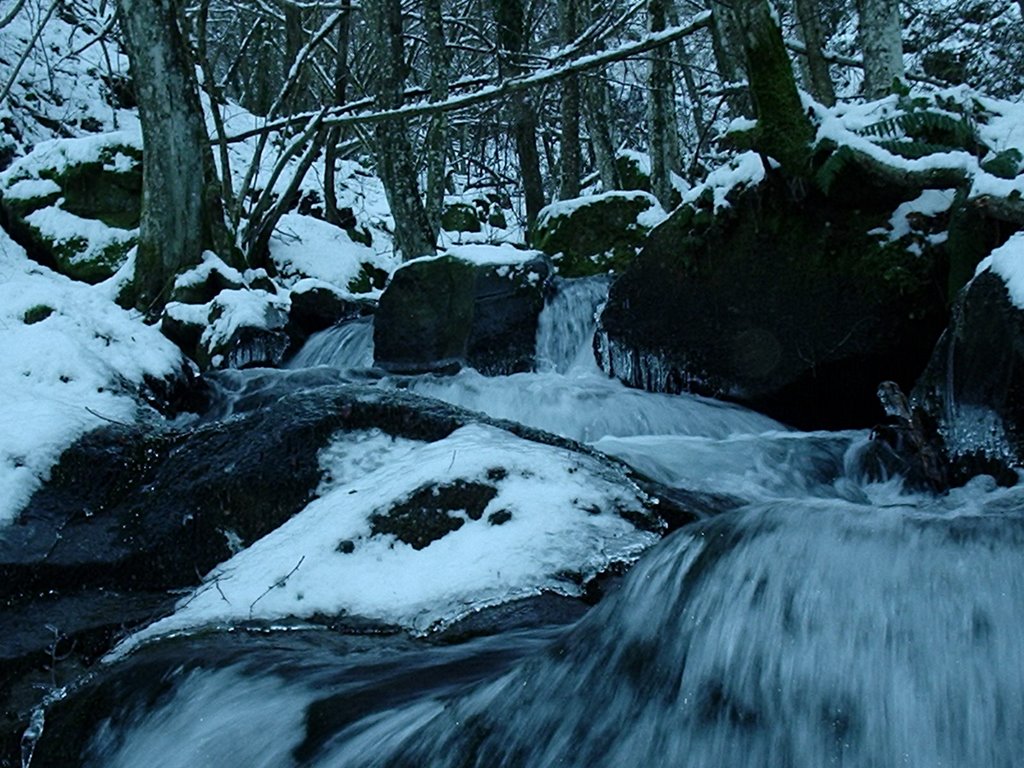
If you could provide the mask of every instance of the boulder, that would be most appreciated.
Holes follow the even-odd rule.
[[[412,261],[396,271],[380,299],[374,330],[375,362],[386,370],[399,373],[456,370],[466,364],[492,375],[533,369],[537,321],[544,302],[544,286],[549,274],[548,262],[539,254],[489,246],[457,247],[442,257]]]
[[[441,229],[448,232],[480,232],[482,227],[476,206],[464,202],[448,203],[444,208],[441,215]]]
[[[0,178],[3,214],[8,230],[37,260],[75,279],[93,283],[107,279],[123,265],[131,248],[135,245],[141,212],[142,172],[141,164],[142,150],[137,138],[127,134],[109,134],[100,136],[47,142],[25,157],[15,162]]]
[[[299,341],[314,333],[344,321],[372,313],[376,303],[364,296],[358,296],[341,290],[329,283],[313,279],[305,279],[296,284],[290,291],[291,304],[289,318],[289,328],[294,340]]]
[[[908,391],[925,364],[947,318],[942,260],[926,247],[909,247],[899,232],[889,232],[894,210],[884,198],[876,202],[867,183],[854,204],[841,203],[813,188],[796,195],[785,177],[773,175],[757,186],[737,189],[713,207],[709,195],[682,206],[652,233],[638,258],[612,286],[596,339],[602,368],[628,384],[654,391],[692,392],[735,400],[801,428],[869,426],[879,419],[875,390],[880,381],[893,380]]]
[[[654,196],[644,191],[610,192],[554,203],[541,210],[531,235],[531,241],[534,246],[551,257],[560,275],[564,277],[581,277],[625,268],[633,259],[653,226],[663,218],[663,211]]]
[[[977,474],[990,474],[1006,484],[1017,480],[1015,469],[1024,467],[1024,289],[1018,273],[1024,260],[1024,234],[1017,234],[980,265],[978,274],[962,291],[954,307],[949,326],[940,338],[928,366],[912,393],[913,403],[936,423],[946,448],[953,482],[960,483]]]

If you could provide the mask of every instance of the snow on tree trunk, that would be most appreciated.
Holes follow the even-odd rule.
[[[378,124],[375,131],[378,172],[381,177],[395,224],[394,239],[396,248],[406,260],[436,253],[436,246],[429,220],[421,197],[405,121],[400,119],[392,119]],[[374,48],[374,87],[378,108],[384,110],[397,108],[402,102],[406,65],[404,57],[403,23],[400,0],[376,0],[365,5],[364,10],[369,25],[370,39]]]
[[[892,91],[894,81],[903,81],[905,73],[902,54],[901,24],[898,0],[857,0],[859,19],[859,38],[865,66],[864,93],[868,98],[878,98]]]
[[[829,66],[823,55],[825,35],[821,14],[821,0],[794,0],[794,6],[806,51],[807,73],[811,92],[815,99],[827,106],[833,106],[835,102],[835,91],[829,70]]]
[[[180,24],[180,9],[176,0],[118,0],[119,17],[131,65],[144,143],[142,212],[133,288],[134,305],[147,312],[157,311],[165,304],[174,276],[201,259],[202,250],[213,241],[212,217],[221,213],[215,189],[210,190],[207,183],[214,175],[192,64]]]

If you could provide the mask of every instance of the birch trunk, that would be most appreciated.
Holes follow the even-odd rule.
[[[864,60],[864,95],[869,98],[877,98],[892,92],[894,81],[903,81],[905,74],[902,55],[901,23],[898,0],[856,0],[859,17],[859,38]]]
[[[133,287],[134,306],[148,313],[158,312],[165,304],[175,275],[200,261],[203,249],[214,243],[214,226],[223,229],[223,221],[214,220],[221,213],[212,164],[193,68],[180,23],[180,8],[176,0],[118,0],[118,14],[133,74],[144,145],[142,213]]]

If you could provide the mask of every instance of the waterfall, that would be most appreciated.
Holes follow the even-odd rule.
[[[592,342],[596,326],[596,317],[601,305],[606,301],[610,282],[606,275],[571,280],[555,279],[555,295],[547,304],[539,317],[536,348],[537,370],[541,372],[574,373],[588,373],[596,370]]]
[[[373,318],[369,317],[349,321],[332,327],[312,335],[301,349],[287,364],[286,368],[297,369],[324,366],[345,370],[362,369],[373,367]]]

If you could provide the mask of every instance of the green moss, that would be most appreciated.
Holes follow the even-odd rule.
[[[388,272],[370,263],[362,263],[359,274],[349,282],[347,288],[351,293],[360,294],[368,293],[374,290],[382,290],[387,282]]]
[[[35,305],[24,312],[23,321],[26,325],[31,325],[43,321],[55,312],[54,308],[46,305]]]
[[[628,194],[613,193],[602,196],[563,215],[544,215],[543,210],[531,237],[532,245],[552,257],[560,275],[567,277],[579,277],[624,269],[633,259],[649,233],[649,228],[637,221],[639,216],[657,204],[651,196],[643,193]]]
[[[445,206],[441,216],[441,227],[444,231],[453,232],[478,232],[482,231],[481,220],[477,208],[473,204],[459,202]]]

